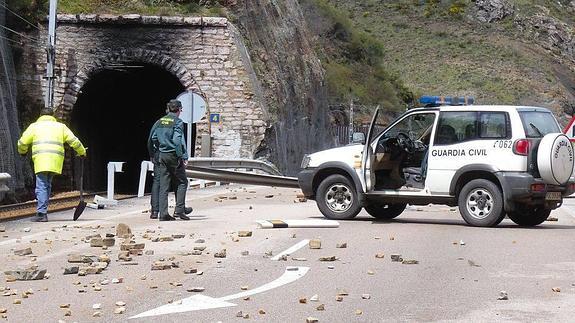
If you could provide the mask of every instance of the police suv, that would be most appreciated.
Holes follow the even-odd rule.
[[[562,204],[562,198],[575,192],[575,179],[572,175],[574,164],[573,148],[568,138],[561,133],[559,125],[551,112],[545,108],[521,106],[479,106],[454,104],[410,109],[386,127],[382,111],[376,110],[369,129],[366,143],[326,150],[304,156],[302,170],[298,175],[298,181],[306,197],[316,200],[318,207],[324,216],[331,219],[352,219],[364,208],[372,216],[379,219],[392,219],[401,214],[408,205],[444,204],[458,207],[463,219],[472,226],[496,226],[507,216],[518,225],[527,226],[538,225],[547,219],[551,211]],[[445,103],[444,98],[430,97],[436,103]]]

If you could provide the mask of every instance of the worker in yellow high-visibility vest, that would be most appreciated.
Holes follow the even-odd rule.
[[[54,175],[61,174],[64,160],[64,142],[73,148],[80,157],[84,158],[86,155],[86,150],[80,141],[67,126],[59,122],[54,118],[52,109],[44,108],[41,112],[41,116],[25,130],[18,142],[18,152],[23,155],[27,153],[31,145],[32,147],[32,159],[36,176],[36,186],[35,190],[37,201],[37,216],[35,221],[40,222],[47,222],[48,201],[50,196],[52,179]]]

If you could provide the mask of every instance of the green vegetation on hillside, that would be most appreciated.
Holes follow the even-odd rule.
[[[314,6],[325,21],[326,32],[320,36],[320,56],[326,72],[326,80],[331,104],[347,104],[351,98],[364,105],[379,105],[389,110],[404,110],[407,105],[413,98],[412,94],[403,84],[396,75],[389,73],[385,68],[383,62],[385,48],[383,43],[371,35],[354,27],[352,22],[344,11],[337,9],[326,0],[310,0],[308,4]]]

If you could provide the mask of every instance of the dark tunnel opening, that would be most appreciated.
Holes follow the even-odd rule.
[[[88,157],[85,161],[84,182],[84,189],[88,191],[105,191],[107,184],[107,165],[109,161],[125,162],[122,173],[115,173],[115,193],[133,194],[137,192],[140,173],[141,162],[150,158],[147,149],[147,140],[150,129],[155,121],[165,114],[167,102],[186,90],[175,76],[158,66],[140,63],[130,63],[125,65],[103,70],[92,77],[83,87],[71,115],[71,128],[88,149]],[[146,184],[148,193],[151,185],[151,179],[149,174]],[[196,138],[194,130],[192,138]]]

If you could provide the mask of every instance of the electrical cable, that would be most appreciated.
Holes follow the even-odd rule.
[[[14,15],[27,23],[31,26],[37,29],[37,30],[41,30],[38,27],[26,19],[19,15],[15,12],[13,11],[4,4],[4,2],[0,2],[0,6],[2,7]]]
[[[13,33],[18,35],[23,38],[30,40],[34,42],[39,42],[39,40],[25,35],[14,30],[10,28],[3,25],[0,25],[0,27]]]

